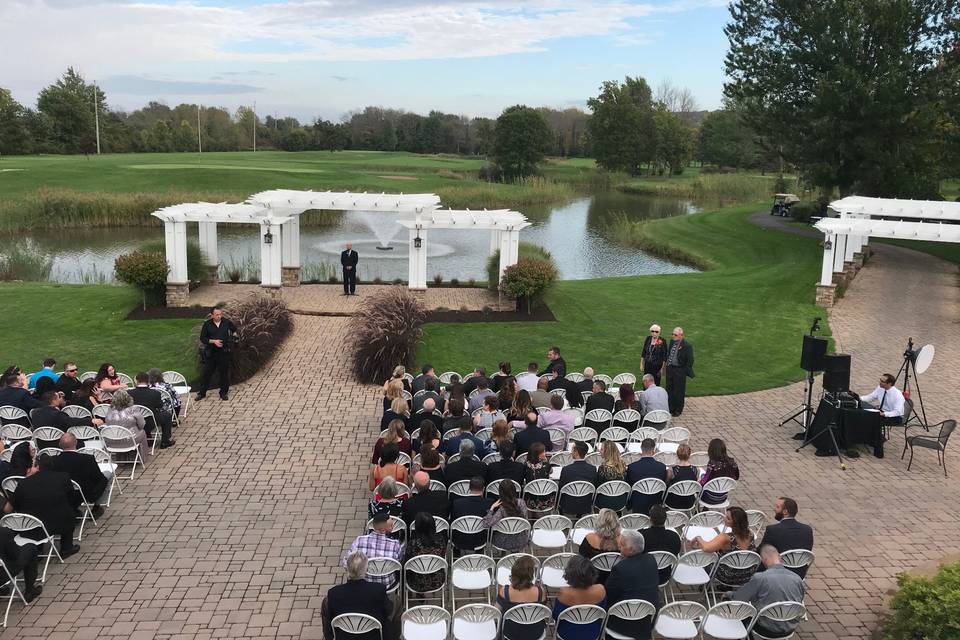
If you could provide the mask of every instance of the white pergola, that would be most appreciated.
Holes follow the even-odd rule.
[[[960,202],[905,200],[849,196],[831,203],[830,208],[839,217],[827,217],[818,221],[815,227],[824,233],[824,248],[821,275],[818,285],[818,301],[833,303],[834,274],[843,273],[859,261],[863,246],[868,244],[870,238],[894,238],[925,241],[960,242]]]
[[[325,191],[270,190],[255,194],[243,203],[187,203],[162,208],[152,214],[165,223],[166,256],[170,269],[167,281],[167,301],[170,306],[187,305],[189,286],[187,271],[187,222],[198,222],[199,243],[208,266],[208,279],[215,279],[218,266],[217,225],[221,223],[255,224],[260,225],[261,283],[264,288],[299,285],[300,258],[299,216],[308,210],[375,211],[406,216],[396,221],[409,229],[409,289],[426,289],[427,229],[490,230],[490,255],[500,249],[500,273],[518,260],[519,231],[531,225],[521,213],[508,210],[440,210],[440,198],[434,194],[377,194]]]

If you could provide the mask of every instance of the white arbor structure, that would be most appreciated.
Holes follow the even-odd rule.
[[[839,216],[820,219],[815,225],[825,236],[821,276],[817,286],[817,303],[823,306],[832,306],[835,296],[836,280],[851,277],[862,264],[862,251],[872,237],[944,242],[960,242],[960,202],[905,200],[851,196],[830,203],[830,208]]]
[[[531,225],[522,214],[511,210],[481,211],[440,209],[440,198],[433,194],[380,194],[283,190],[258,192],[243,203],[187,203],[162,208],[151,214],[165,222],[166,260],[170,267],[167,282],[167,306],[187,306],[189,296],[189,282],[187,274],[187,222],[198,222],[199,243],[207,265],[207,282],[216,283],[219,262],[217,244],[217,224],[228,223],[255,224],[260,226],[261,286],[276,294],[280,286],[299,286],[300,262],[299,216],[308,210],[375,211],[402,216],[397,222],[409,229],[409,289],[426,289],[427,230],[434,229],[490,230],[490,255],[500,249],[500,273],[518,260],[519,230]]]

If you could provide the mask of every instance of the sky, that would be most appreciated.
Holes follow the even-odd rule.
[[[691,89],[701,110],[720,106],[726,39],[722,31],[728,17],[725,0],[539,0],[528,2],[485,0],[0,0],[0,86],[10,89],[17,100],[32,108],[38,92],[72,66],[104,89],[111,108],[131,111],[155,99],[170,105],[186,102],[229,108],[256,104],[258,115],[291,115],[307,123],[318,117],[336,121],[351,110],[374,105],[425,113],[432,109],[472,116],[496,117],[507,105],[583,107],[603,81],[641,75],[654,87],[665,80]]]

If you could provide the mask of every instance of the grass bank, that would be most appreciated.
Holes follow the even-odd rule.
[[[813,305],[814,285],[819,271],[821,255],[817,240],[757,227],[748,222],[749,216],[767,205],[763,203],[653,221],[640,232],[642,238],[655,234],[657,242],[714,268],[706,272],[559,282],[546,299],[558,322],[483,324],[427,324],[417,364],[428,362],[445,370],[466,371],[479,364],[495,370],[498,360],[510,359],[518,369],[530,361],[545,362],[549,345],[559,345],[569,366],[576,371],[588,366],[612,375],[623,371],[638,372],[641,345],[650,324],[656,322],[667,328],[681,324],[696,350],[696,378],[687,386],[691,395],[728,394],[780,386],[803,378],[799,365],[799,343],[814,315],[824,315]]]
[[[44,357],[55,357],[60,365],[68,360],[77,362],[81,371],[96,370],[101,363],[109,361],[119,369],[132,375],[154,366],[166,370],[178,370],[190,379],[196,374],[190,331],[199,324],[197,320],[125,320],[125,315],[139,303],[140,295],[135,289],[123,286],[71,285],[28,283],[0,283],[0,296],[9,335],[0,348],[0,361],[4,368],[14,363],[27,371],[38,370]]]

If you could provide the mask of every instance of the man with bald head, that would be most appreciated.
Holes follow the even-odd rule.
[[[423,402],[422,408],[417,411],[410,422],[412,429],[423,427],[423,422],[430,422],[437,428],[438,432],[443,433],[443,417],[434,413],[438,406],[435,400],[428,396]]]
[[[686,379],[694,377],[693,367],[694,359],[693,346],[685,340],[683,328],[675,327],[672,333],[672,337],[667,348],[666,375],[666,387],[668,395],[669,407],[672,416],[676,417],[681,415],[684,408]]]
[[[413,477],[413,485],[417,493],[403,503],[403,518],[408,526],[414,521],[418,513],[425,512],[435,516],[446,518],[449,511],[449,504],[446,490],[429,490],[430,477],[426,471],[417,471]]]
[[[109,483],[109,477],[102,472],[93,455],[84,454],[77,451],[77,439],[72,433],[66,433],[60,439],[59,443],[62,453],[53,457],[53,469],[68,474],[72,480],[78,484],[83,492],[83,496],[89,501],[98,503],[93,510],[94,517],[99,517],[104,512],[100,502]],[[111,478],[113,472],[109,472]]]
[[[358,253],[352,249],[352,242],[347,242],[345,250],[341,254],[341,263],[343,270],[343,287],[344,291],[343,295],[355,295],[356,283],[356,270],[358,262]]]

